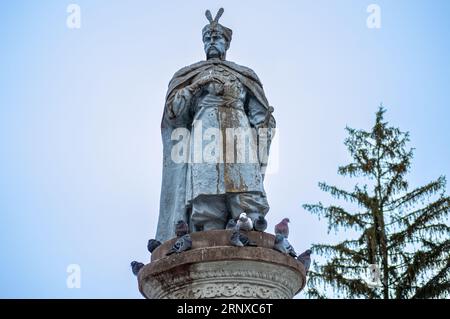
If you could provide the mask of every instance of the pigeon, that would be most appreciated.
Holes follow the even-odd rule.
[[[297,260],[304,265],[306,272],[308,272],[309,268],[310,268],[311,260],[310,256],[312,252],[310,249],[308,249],[297,257]]]
[[[241,213],[237,222],[237,226],[239,230],[247,231],[251,231],[253,229],[253,225],[252,220],[245,214],[247,213]]]
[[[288,252],[285,246],[284,241],[285,238],[282,235],[278,234],[277,234],[275,238],[274,245],[273,249],[274,249],[284,254],[288,254]]]
[[[286,238],[288,238],[289,233],[289,229],[288,224],[290,222],[289,218],[284,218],[281,222],[276,225],[274,230],[275,234],[279,234]]]
[[[235,230],[231,236],[230,239],[230,243],[234,246],[238,247],[249,246],[257,246],[255,242],[251,241],[246,235],[240,233],[239,230]]]
[[[241,242],[240,238],[240,234],[239,230],[235,230],[232,234],[230,238],[230,243],[234,246],[238,247],[242,247],[245,245]]]
[[[267,222],[264,217],[265,216],[259,215],[257,219],[255,219],[254,224],[254,229],[257,231],[264,232],[266,230],[267,226]]]
[[[172,254],[175,253],[181,253],[188,250],[192,248],[192,240],[189,234],[187,234],[177,239],[172,248],[166,253],[167,256]]]
[[[151,239],[148,241],[147,248],[150,253],[151,253],[158,247],[161,245],[161,242],[157,240],[153,239]]]
[[[232,219],[230,219],[227,224],[226,227],[227,230],[232,230],[236,228],[237,224],[236,220]]]
[[[289,255],[295,258],[296,256],[297,258],[297,254],[292,246],[287,239],[288,238],[284,238],[283,243],[284,241],[284,246],[286,249]]]
[[[189,229],[188,225],[185,221],[181,220],[179,220],[176,225],[175,228],[175,232],[177,237],[179,238],[189,233]]]
[[[137,276],[139,272],[144,266],[144,264],[140,262],[134,261],[132,261],[131,264],[132,271],[135,276]]]
[[[257,244],[249,239],[248,236],[245,235],[240,233],[239,235],[239,239],[244,246],[251,246],[256,247],[257,245]]]

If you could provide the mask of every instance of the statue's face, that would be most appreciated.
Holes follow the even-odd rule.
[[[229,45],[224,36],[220,33],[216,32],[211,32],[213,33],[206,33],[203,38],[204,45],[204,49],[207,57],[207,59],[216,58],[226,59],[225,58],[225,54],[229,46]]]

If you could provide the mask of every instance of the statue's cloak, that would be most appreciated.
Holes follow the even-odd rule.
[[[186,202],[186,185],[187,163],[175,163],[171,157],[171,153],[173,146],[179,142],[179,140],[172,140],[171,137],[173,130],[180,127],[179,124],[175,127],[169,116],[168,105],[178,90],[190,84],[194,77],[205,70],[212,64],[219,64],[237,77],[241,82],[254,97],[262,105],[269,111],[269,105],[264,93],[262,85],[256,74],[249,68],[227,61],[212,59],[214,60],[201,61],[181,69],[175,73],[169,84],[166,99],[161,125],[161,130],[163,146],[163,160],[162,183],[160,202],[160,207],[156,239],[163,242],[175,236],[175,225],[178,220],[183,220],[189,223],[189,217],[188,208]],[[185,128],[191,130],[190,125]]]

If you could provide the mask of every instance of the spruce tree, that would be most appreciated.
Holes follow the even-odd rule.
[[[323,183],[319,183],[320,189],[331,194],[337,200],[346,202],[345,206],[339,205],[307,204],[302,206],[308,211],[328,220],[328,232],[352,229],[354,236],[337,244],[315,244],[312,249],[315,254],[323,256],[324,263],[315,261],[309,275],[307,294],[313,298],[329,297],[402,299],[417,298],[444,298],[450,296],[450,229],[448,219],[450,208],[450,197],[445,195],[446,179],[442,176],[423,186],[411,190],[406,178],[411,166],[413,155],[413,149],[409,148],[409,134],[391,126],[384,120],[385,109],[381,106],[376,114],[375,126],[369,131],[346,128],[348,135],[344,143],[351,157],[351,163],[338,167],[338,174],[356,180],[353,190],[346,190]],[[376,267],[376,272],[380,275],[379,285],[373,285],[366,279],[369,267]]]

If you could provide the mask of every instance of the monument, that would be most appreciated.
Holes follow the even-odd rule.
[[[232,31],[218,22],[223,13],[222,7],[213,19],[209,10],[205,11],[209,23],[202,29],[202,38],[207,59],[183,68],[175,73],[169,84],[161,124],[163,147],[163,168],[159,218],[155,240],[149,241],[149,249],[152,253],[151,262],[137,272],[140,292],[147,298],[291,298],[304,287],[306,278],[305,267],[289,254],[285,248],[274,250],[275,236],[264,232],[267,225],[265,217],[269,210],[269,206],[263,184],[272,139],[275,133],[276,123],[259,78],[251,69],[226,60],[226,54],[232,39]]]

